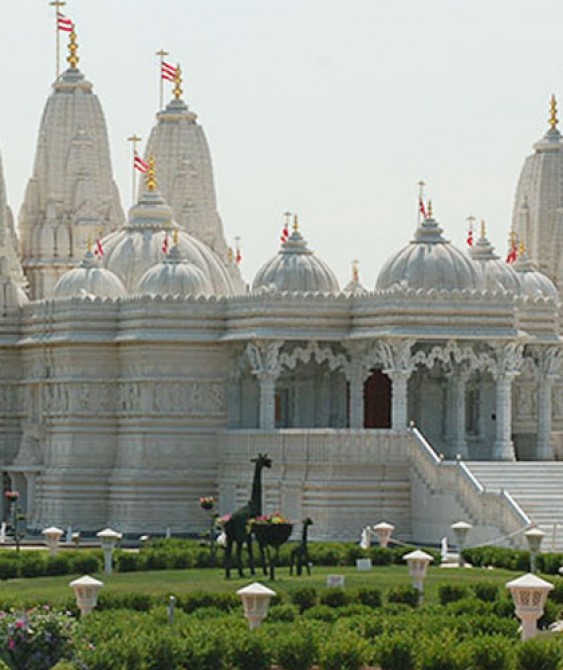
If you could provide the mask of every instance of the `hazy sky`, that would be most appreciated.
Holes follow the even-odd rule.
[[[212,153],[218,202],[228,239],[242,237],[243,275],[250,281],[260,265],[278,250],[283,210],[299,212],[303,234],[315,250],[332,266],[343,284],[349,279],[351,259],[359,258],[362,282],[372,288],[383,260],[410,240],[416,224],[417,180],[425,178],[436,217],[454,243],[464,246],[467,215],[486,219],[490,240],[505,255],[515,186],[524,157],[547,128],[549,96],[554,92],[563,98],[563,60],[559,28],[563,23],[563,3],[545,0],[428,0],[424,1],[339,0],[68,0],[65,10],[77,24],[82,69],[102,101],[109,132],[114,173],[125,209],[130,206],[130,148],[125,138],[135,131],[146,140],[158,105],[158,48],[167,49],[185,72],[185,98],[205,129]],[[0,79],[3,88],[0,109],[0,145],[10,206],[18,213],[32,168],[40,116],[54,77],[55,61],[53,10],[46,0],[4,1],[0,29]]]

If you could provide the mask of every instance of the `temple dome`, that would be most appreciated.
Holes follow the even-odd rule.
[[[176,243],[170,251],[166,259],[150,268],[146,271],[139,282],[138,293],[154,295],[179,295],[184,297],[189,296],[208,296],[213,293],[211,285],[202,270],[191,263],[184,262]]]
[[[128,223],[119,231],[108,236],[101,241],[104,252],[104,265],[121,278],[128,292],[133,293],[137,291],[141,279],[148,269],[162,262],[166,258],[165,248],[173,231],[178,230],[178,246],[180,257],[198,268],[209,283],[211,293],[216,296],[231,296],[234,292],[232,283],[225,266],[216,254],[202,242],[182,231],[174,221],[171,207],[167,205],[157,190],[147,190],[142,195],[138,203],[130,209]]]
[[[335,275],[328,265],[308,248],[305,240],[295,224],[292,235],[283,243],[278,254],[262,266],[256,275],[253,284],[253,291],[262,290],[272,290],[286,292],[312,292],[336,294],[340,291],[338,282]]]
[[[119,298],[126,295],[126,291],[120,279],[112,272],[106,268],[100,267],[94,253],[89,249],[85,254],[79,267],[69,270],[60,277],[54,288],[54,299],[89,296],[108,298]]]
[[[376,290],[385,290],[395,287],[418,289],[470,290],[483,288],[485,283],[481,268],[464,253],[443,237],[442,230],[430,214],[419,226],[412,241],[386,261],[379,274],[376,284]]]
[[[362,284],[359,277],[358,262],[354,260],[352,268],[352,275],[351,279],[345,287],[344,287],[342,292],[346,295],[351,296],[358,296],[366,294],[368,291]]]
[[[554,283],[544,274],[538,270],[536,265],[530,260],[526,252],[522,252],[514,263],[513,267],[519,278],[521,295],[529,297],[542,297],[559,299],[559,293]]]
[[[481,267],[484,276],[486,289],[490,291],[498,291],[499,289],[519,293],[521,287],[520,280],[518,275],[511,265],[501,260],[499,256],[494,253],[494,247],[487,238],[483,226],[481,231],[481,235],[470,249],[469,253],[474,262],[478,263]]]

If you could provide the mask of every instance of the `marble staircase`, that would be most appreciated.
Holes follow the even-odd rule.
[[[563,462],[543,462],[538,461],[528,462],[477,462],[471,461],[466,463],[467,468],[486,491],[492,493],[506,491],[538,527],[546,533],[542,546],[544,551],[556,551],[563,552]]]

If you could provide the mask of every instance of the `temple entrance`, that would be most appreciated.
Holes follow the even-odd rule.
[[[380,370],[374,370],[364,384],[364,427],[370,429],[386,429],[391,428],[391,379]]]

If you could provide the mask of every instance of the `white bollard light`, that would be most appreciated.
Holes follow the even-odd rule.
[[[244,615],[248,622],[250,630],[258,628],[266,617],[271,598],[276,595],[276,592],[268,588],[257,582],[240,589],[236,593],[241,598],[244,610]]]
[[[458,561],[459,567],[464,567],[464,562],[463,558],[462,553],[464,549],[467,536],[468,532],[472,529],[472,525],[463,521],[459,521],[451,525],[451,528],[455,535],[456,541],[459,557]]]
[[[535,574],[536,570],[536,558],[541,549],[541,545],[542,541],[545,536],[545,533],[535,526],[524,533],[527,541],[530,554],[530,571]]]
[[[97,533],[97,537],[100,539],[102,548],[104,553],[104,574],[112,574],[112,559],[113,551],[117,542],[122,538],[123,535],[109,528],[107,528]]]
[[[403,557],[403,560],[407,561],[410,576],[411,576],[413,585],[420,593],[419,601],[422,602],[424,582],[427,574],[428,565],[433,561],[433,557],[426,553],[420,550],[416,550]]]
[[[58,552],[61,537],[65,532],[61,529],[56,527],[50,527],[43,530],[42,533],[43,536],[51,554],[54,555]]]
[[[506,586],[511,592],[515,607],[516,616],[522,621],[522,640],[526,640],[534,637],[537,633],[537,622],[541,617],[544,611],[544,606],[549,592],[554,588],[552,584],[530,573],[506,583]]]
[[[73,581],[69,585],[74,589],[77,604],[82,616],[89,614],[95,607],[97,603],[99,592],[104,583],[87,575]]]
[[[381,522],[373,526],[373,530],[374,530],[378,537],[379,545],[385,548],[387,547],[391,538],[392,533],[395,528],[393,525],[386,522]]]

